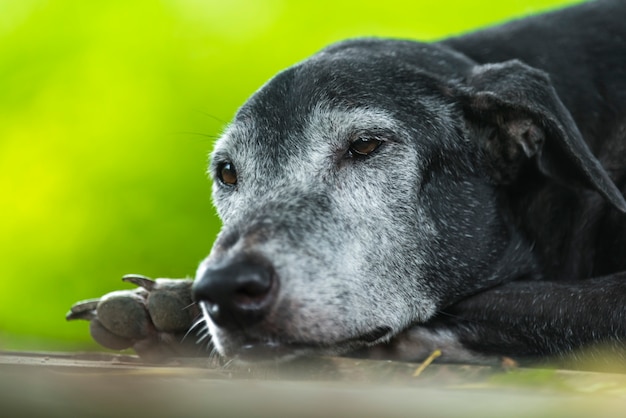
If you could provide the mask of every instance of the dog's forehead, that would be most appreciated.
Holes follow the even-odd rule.
[[[366,116],[362,109],[382,108],[393,111],[393,104],[387,102],[387,95],[378,91],[374,85],[382,84],[372,75],[365,78],[363,74],[357,75],[353,74],[344,66],[329,62],[310,61],[290,68],[280,73],[268,82],[245,103],[236,115],[233,125],[246,128],[267,137],[277,137],[285,133],[300,134],[310,125],[311,119],[319,119],[322,115],[333,116],[355,120],[360,116]]]
[[[240,162],[277,162],[284,165],[294,159],[303,164],[308,161],[330,158],[336,153],[346,148],[355,135],[368,132],[401,134],[404,129],[403,124],[395,118],[391,112],[377,107],[341,107],[324,100],[319,102],[307,112],[299,115],[286,115],[284,119],[271,121],[253,117],[237,120],[231,124],[225,133],[216,144],[213,154],[214,158],[236,159]]]
[[[441,47],[411,42],[375,40],[348,41],[332,46],[304,61],[279,73],[258,90],[239,110],[226,133],[216,145],[214,156],[224,155],[229,159],[241,154],[245,160],[286,162],[294,157],[303,161],[302,154],[317,150],[319,156],[346,141],[352,131],[378,129],[396,131],[401,130],[403,122],[416,128],[437,117],[436,106],[432,106],[432,98],[441,94],[438,84],[445,73],[464,71],[468,64]]]

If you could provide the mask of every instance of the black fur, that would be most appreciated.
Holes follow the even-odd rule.
[[[626,189],[626,10],[626,1],[598,1],[556,12],[527,19],[441,42],[480,64],[495,63],[514,59],[523,62],[512,65],[522,71],[514,71],[504,80],[500,74],[480,82],[480,88],[500,95],[503,90],[510,90],[511,100],[538,112],[537,124],[548,132],[538,161],[540,175],[534,166],[528,167],[522,151],[501,149],[511,140],[501,125],[517,120],[516,104],[509,105],[493,96],[491,104],[476,102],[482,100],[469,92],[466,102],[472,129],[485,132],[494,136],[486,139],[495,172],[505,171],[506,179],[500,191],[500,211],[531,247],[538,265],[530,278],[519,277],[513,282],[485,291],[451,306],[433,322],[434,326],[452,326],[466,345],[481,352],[515,355],[538,356],[563,353],[593,343],[605,343],[621,349],[626,335],[626,286],[623,272],[626,268],[626,221],[624,201],[593,157],[577,142],[582,138],[622,194]],[[556,134],[550,123],[561,124],[565,137],[575,141],[580,149],[563,151],[560,144],[551,143],[549,136]],[[550,82],[564,107],[557,110],[544,99]],[[578,187],[583,184],[606,198]],[[527,73],[542,80],[524,80]],[[541,70],[544,74],[529,70],[526,65]],[[601,179],[601,185],[593,184],[594,179]],[[583,153],[587,162],[579,161]]]

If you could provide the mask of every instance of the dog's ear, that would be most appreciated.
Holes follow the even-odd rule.
[[[511,181],[517,170],[524,163],[533,158],[542,174],[568,185],[578,183],[596,190],[620,211],[626,212],[626,202],[618,189],[585,143],[571,115],[559,98],[546,73],[514,60],[501,63],[476,66],[468,77],[465,86],[460,89],[460,97],[468,122],[475,131],[494,167],[503,182]]]

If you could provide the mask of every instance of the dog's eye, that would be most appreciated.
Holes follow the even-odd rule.
[[[360,137],[354,141],[350,144],[349,151],[352,156],[368,156],[377,149],[381,145],[382,141],[375,138],[364,137]]]
[[[237,183],[237,173],[235,168],[233,164],[229,162],[223,162],[218,165],[217,173],[219,180],[223,183],[230,186],[235,186]]]

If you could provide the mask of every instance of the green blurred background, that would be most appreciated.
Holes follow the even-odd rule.
[[[432,40],[481,26],[575,2],[571,0],[418,0],[298,1],[276,0],[101,0],[0,0],[0,301],[0,349],[64,350],[93,348],[85,322],[65,323],[64,315],[73,302],[127,286],[119,280],[123,274],[134,272],[154,277],[192,277],[199,261],[207,254],[220,224],[210,203],[210,185],[204,170],[212,143],[239,106],[260,85],[279,70],[310,55],[327,44],[348,37],[371,35]]]

